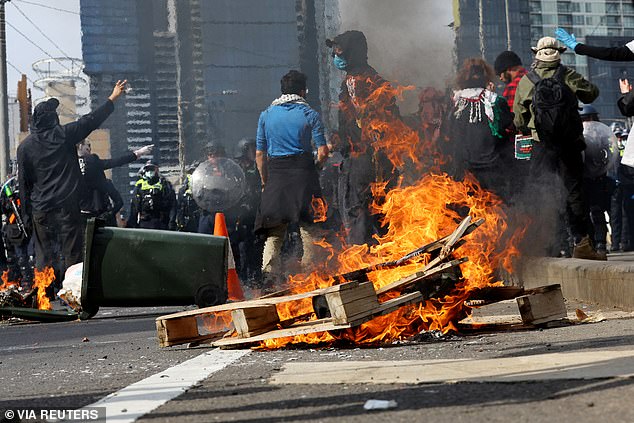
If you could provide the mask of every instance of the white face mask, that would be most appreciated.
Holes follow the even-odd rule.
[[[146,170],[144,173],[144,177],[147,179],[151,179],[156,176],[156,171],[154,170]]]

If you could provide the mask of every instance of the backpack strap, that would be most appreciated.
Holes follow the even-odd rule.
[[[527,78],[535,85],[541,80],[541,77],[537,74],[535,70],[532,70],[526,74]]]
[[[567,69],[564,65],[560,65],[557,69],[553,76],[553,77],[563,83],[565,83],[565,76]]]

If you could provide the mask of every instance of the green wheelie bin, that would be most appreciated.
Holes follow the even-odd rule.
[[[202,308],[227,302],[227,258],[229,243],[226,237],[171,231],[106,227],[98,220],[90,219],[87,224],[83,267],[81,300],[82,308],[81,318],[89,318],[96,314],[100,306],[129,307],[187,305],[195,304]]]

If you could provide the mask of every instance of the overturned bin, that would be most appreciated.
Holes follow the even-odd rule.
[[[226,303],[227,289],[226,281],[227,267],[228,239],[224,237],[190,233],[143,229],[128,229],[103,226],[99,220],[90,219],[87,224],[82,279],[81,302],[83,310],[80,317],[84,319],[94,316],[101,306],[126,307],[186,305],[195,304],[202,307]]]

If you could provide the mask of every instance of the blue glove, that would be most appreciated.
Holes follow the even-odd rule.
[[[562,28],[557,28],[555,32],[556,38],[565,45],[565,46],[574,51],[575,47],[579,44],[576,40],[574,34],[570,34],[565,30]]]

